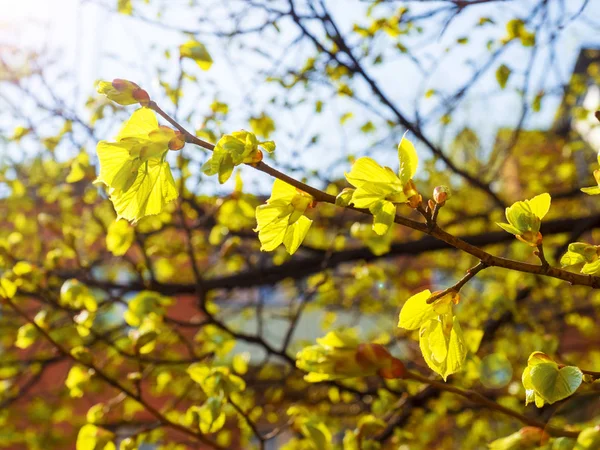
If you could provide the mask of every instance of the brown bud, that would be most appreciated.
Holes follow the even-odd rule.
[[[185,139],[181,132],[177,130],[173,130],[175,131],[175,137],[174,137],[169,141],[168,146],[169,149],[175,151],[181,150],[185,145]]]
[[[253,156],[250,162],[250,164],[256,164],[262,161],[263,159],[263,154],[261,150],[257,150],[256,154]]]
[[[521,443],[525,445],[530,445],[534,444],[543,445],[549,440],[550,436],[543,429],[536,427],[531,426],[527,426],[518,431],[521,436]]]
[[[435,188],[433,192],[433,198],[435,202],[441,206],[443,206],[447,200],[448,200],[451,195],[451,192],[449,187],[442,185],[435,187]]]
[[[406,369],[404,365],[400,360],[396,358],[392,358],[391,366],[384,368],[380,369],[378,373],[382,377],[388,379],[394,379],[403,378],[406,373]]]
[[[364,343],[358,345],[355,356],[356,361],[362,368],[381,367],[387,365],[386,361],[390,361],[392,357],[386,348],[380,344]]]
[[[536,247],[542,244],[543,238],[541,233],[539,232],[535,235],[532,231],[528,231],[524,233],[516,236],[517,239],[529,245],[529,246]]]
[[[132,98],[139,102],[143,106],[148,106],[150,99],[149,94],[145,90],[141,88],[135,83],[127,80],[121,79],[115,79],[111,82],[114,89],[121,93],[130,94]]]
[[[121,105],[129,105],[139,103],[143,106],[148,106],[150,102],[149,94],[135,83],[131,81],[122,79],[114,79],[112,82],[108,81],[99,81],[97,85],[97,91],[101,94],[106,95],[111,100]]]
[[[413,196],[409,198],[408,202],[407,202],[410,207],[414,209],[418,208],[419,206],[422,202],[422,196],[419,194],[415,195],[413,195]]]

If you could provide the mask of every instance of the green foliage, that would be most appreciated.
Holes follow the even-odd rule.
[[[526,404],[533,401],[538,407],[542,407],[545,403],[552,404],[570,396],[578,389],[581,384],[583,379],[583,375],[580,369],[574,366],[567,366],[561,367],[545,354],[541,352],[533,352],[528,359],[528,364],[522,375],[522,381],[527,393]]]
[[[493,450],[522,450],[538,448],[547,441],[548,436],[543,429],[532,427],[523,427],[521,430],[503,438],[498,439],[490,443],[489,448]]]
[[[9,46],[0,66],[0,212],[0,448],[108,450],[211,448],[281,448],[285,450],[383,450],[389,448],[597,449],[598,419],[595,402],[600,354],[594,347],[599,299],[598,206],[592,197],[576,195],[582,185],[589,195],[600,194],[600,170],[595,167],[598,125],[590,86],[600,84],[600,52],[591,48],[580,53],[571,82],[557,90],[552,87],[553,74],[543,78],[541,36],[551,36],[552,62],[561,60],[567,30],[588,28],[590,5],[536,1],[497,24],[497,2],[421,2],[310,2],[265,2],[169,2],[115,0],[110,6],[137,39],[135,57],[124,57],[118,48],[103,48],[95,60],[100,68],[108,54],[112,67],[152,81],[153,95],[129,80],[98,81],[85,105],[76,102],[94,87],[79,87],[44,53],[23,54]],[[519,128],[499,130],[493,149],[487,147],[489,129],[506,122],[503,100],[511,103]],[[527,130],[533,112],[540,128],[560,99],[556,121],[545,129]],[[507,221],[497,225],[529,245],[523,246],[493,228],[504,212]],[[398,167],[388,145],[402,137],[397,147]],[[422,155],[405,135],[409,131],[420,144]],[[145,39],[145,30],[162,30],[161,34]],[[573,366],[560,364],[546,355],[556,355]],[[121,123],[115,139],[104,140]]]
[[[80,430],[77,439],[76,446],[76,450],[116,450],[114,442],[115,436],[113,433],[107,430],[96,426],[92,424],[85,424]]]
[[[152,291],[142,291],[128,301],[128,308],[123,316],[127,323],[134,327],[139,327],[147,319],[153,320],[164,315],[166,308],[173,302],[170,298],[160,295]]]
[[[276,179],[273,185],[271,197],[267,201],[267,203],[256,208],[256,216],[258,236],[261,243],[261,251],[273,251],[283,243],[289,254],[295,253],[304,239],[313,221],[303,215],[313,202],[312,196],[300,191],[283,181]]]
[[[515,235],[518,239],[530,245],[535,246],[542,242],[542,236],[540,232],[541,221],[549,211],[551,199],[549,194],[545,193],[537,196],[530,200],[520,201],[515,203],[506,209],[506,217],[509,223],[497,223],[501,228],[510,233]]]
[[[467,347],[461,327],[453,313],[453,306],[459,302],[459,296],[457,292],[451,291],[432,302],[427,301],[433,296],[429,290],[425,290],[409,298],[403,306],[400,313],[398,326],[410,330],[419,329],[419,344],[424,358],[428,366],[446,380],[448,376],[463,369],[467,351]]]
[[[496,71],[496,79],[501,89],[505,88],[511,75],[512,71],[507,65],[503,64],[501,65],[500,65]]]
[[[192,380],[199,384],[202,389],[207,396],[215,396],[221,398],[226,398],[234,393],[241,392],[245,389],[246,385],[243,379],[232,373],[228,367],[210,367],[200,363],[196,363],[189,366],[187,371]]]
[[[567,252],[561,257],[560,263],[562,267],[574,267],[579,269],[582,274],[597,275],[600,271],[600,264],[597,246],[579,242],[569,244]]]
[[[373,231],[380,235],[385,235],[389,230],[394,220],[396,212],[396,204],[409,202],[418,196],[412,179],[416,172],[418,159],[414,146],[409,140],[404,137],[398,146],[399,171],[397,176],[390,168],[381,166],[371,158],[367,157],[360,158],[353,163],[350,173],[346,173],[346,180],[355,188],[350,199],[348,190],[338,202],[342,205],[347,202],[358,208],[367,208],[373,215]]]
[[[159,127],[155,113],[147,108],[141,108],[134,112],[131,117],[123,126],[116,138],[116,142],[101,141],[96,148],[100,164],[100,171],[97,182],[106,185],[118,217],[135,223],[145,216],[159,214],[168,203],[176,199],[178,194],[169,163],[165,160],[170,143],[177,138],[176,133],[171,129]]]
[[[365,344],[360,342],[351,329],[339,332],[331,332],[322,338],[317,338],[317,345],[306,347],[297,354],[296,359],[296,366],[306,372],[304,379],[310,382],[317,382],[345,378],[351,378],[376,374],[386,377],[402,377],[403,367],[381,344]]]
[[[187,58],[191,59],[197,63],[200,68],[204,71],[208,70],[212,67],[213,61],[204,44],[201,43],[195,40],[190,40],[185,43],[181,45],[179,49],[181,58]]]
[[[244,163],[253,164],[260,162],[264,156],[258,146],[271,154],[275,149],[275,144],[271,141],[259,142],[254,134],[246,131],[233,132],[231,135],[225,135],[217,142],[212,155],[206,162],[202,168],[203,172],[208,175],[218,175],[218,179],[221,184],[225,183],[230,177],[233,172],[234,167]]]
[[[598,185],[599,186],[597,186],[582,188],[581,191],[589,195],[596,195],[600,194],[600,170],[596,169],[593,173],[595,179]],[[600,165],[600,154],[598,157],[598,162]]]
[[[512,19],[506,24],[507,36],[504,40],[504,43],[514,39],[519,39],[521,43],[524,47],[530,47],[535,45],[536,41],[536,36],[534,32],[529,32],[526,28],[526,24],[524,20],[520,19]]]
[[[114,256],[121,256],[125,254],[131,246],[135,239],[135,230],[126,220],[117,220],[109,225],[106,238],[106,247]]]

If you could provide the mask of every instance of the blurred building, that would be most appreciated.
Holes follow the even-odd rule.
[[[596,163],[596,156],[600,146],[600,124],[594,116],[595,111],[600,108],[600,49],[585,48],[581,50],[576,62],[568,85],[564,87],[564,93],[553,124],[548,130],[532,130],[503,128],[498,131],[491,159],[492,170],[497,170],[500,175],[503,195],[510,201],[515,201],[540,192],[564,193],[577,191],[588,179],[593,184],[591,167]]]

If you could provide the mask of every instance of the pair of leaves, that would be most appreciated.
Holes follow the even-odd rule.
[[[263,156],[259,147],[271,154],[275,149],[275,143],[272,141],[259,141],[253,133],[243,130],[234,132],[230,135],[224,135],[217,143],[211,156],[202,167],[202,171],[208,175],[218,175],[219,182],[222,184],[228,180],[233,172],[234,167],[244,163],[252,164],[261,161]]]
[[[599,247],[585,243],[578,242],[569,244],[567,252],[562,257],[560,261],[562,267],[575,266],[580,268],[581,273],[589,275],[596,275],[600,274],[600,259],[598,255],[598,248]]]
[[[551,198],[548,193],[544,193],[529,200],[515,202],[512,206],[506,208],[506,217],[509,223],[497,223],[501,228],[510,233],[515,235],[518,239],[530,245],[535,246],[541,243],[541,235],[539,232],[542,220],[548,212],[551,204]]]
[[[583,375],[580,369],[575,366],[567,366],[561,367],[547,355],[541,352],[533,352],[528,359],[528,365],[524,371],[522,377],[522,383],[526,390],[526,404],[533,402],[540,408],[546,403],[551,404],[564,399],[573,394],[581,384],[583,379]]]
[[[414,330],[419,329],[419,342],[421,351],[428,366],[446,380],[448,376],[461,370],[464,364],[467,352],[467,348],[461,327],[452,311],[453,304],[458,303],[458,293],[452,292],[445,295],[431,303],[426,302],[432,295],[428,289],[409,298],[404,305],[400,313],[398,326],[408,330]]]
[[[345,174],[347,181],[356,189],[343,191],[335,202],[342,206],[351,204],[358,208],[368,208],[374,217],[373,230],[381,236],[387,233],[394,220],[396,212],[396,204],[408,202],[411,197],[417,194],[411,181],[416,171],[418,164],[418,157],[413,144],[404,136],[398,146],[399,170],[398,175],[390,168],[381,166],[371,158],[363,157],[356,160],[353,165],[350,172]]]
[[[258,236],[261,243],[261,251],[272,251],[283,244],[290,255],[295,253],[304,239],[312,224],[312,220],[303,215],[313,202],[313,197],[280,180],[276,179],[273,185],[272,193],[266,204],[261,205],[256,208],[256,215]]]
[[[101,141],[96,148],[100,164],[100,172],[96,182],[105,184],[109,189],[110,198],[119,218],[135,222],[148,215],[159,214],[167,204],[177,198],[178,192],[169,165],[165,159],[171,140],[177,138],[174,131],[159,126],[155,113],[147,108],[140,108],[132,114],[131,118],[125,123],[116,138],[116,142]]]
[[[392,357],[385,347],[376,343],[360,343],[354,330],[330,331],[325,337],[317,339],[317,345],[305,347],[296,355],[296,366],[307,373],[303,379],[310,382],[317,382],[329,380],[369,376],[377,373],[387,378],[397,378],[403,376],[404,368],[400,361]]]

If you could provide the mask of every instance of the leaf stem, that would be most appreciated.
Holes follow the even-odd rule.
[[[466,275],[454,285],[431,296],[425,303],[430,304],[436,300],[451,292],[459,293],[462,287],[466,284],[480,272],[489,266],[481,260],[477,265],[467,271]]]

